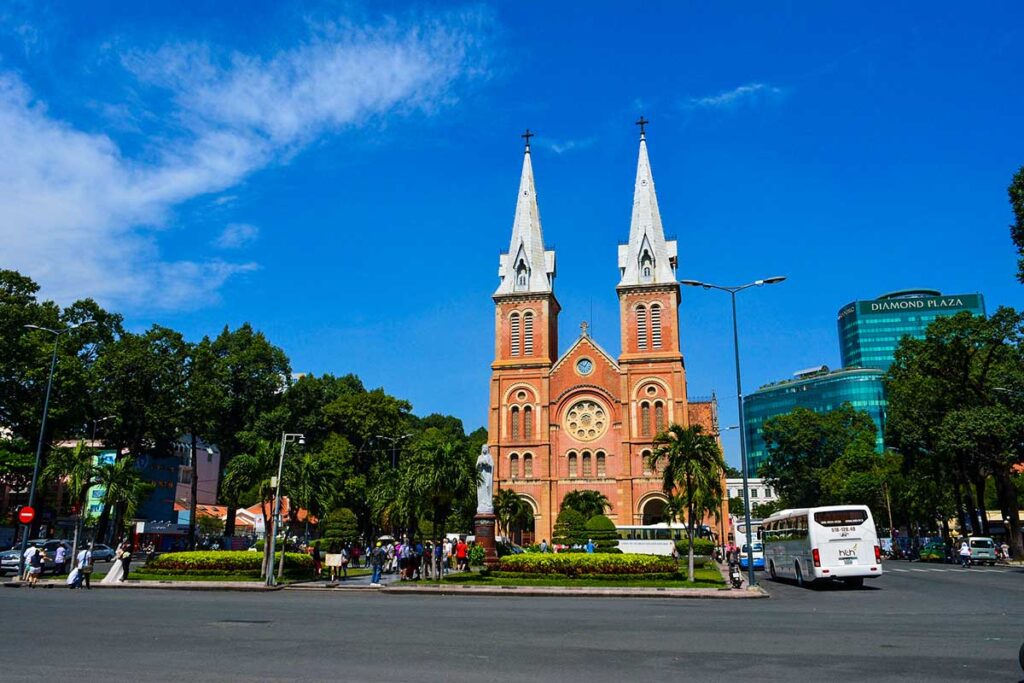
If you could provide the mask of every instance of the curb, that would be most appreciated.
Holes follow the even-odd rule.
[[[268,587],[262,584],[248,585],[242,583],[220,582],[191,582],[151,581],[130,581],[114,585],[97,583],[94,589],[113,590],[180,590],[203,591],[244,592],[270,592],[282,590],[285,586]],[[66,589],[66,585],[62,582],[50,582],[39,582],[38,587],[44,589]],[[28,588],[27,582],[15,581],[9,581],[2,584],[6,588]]]
[[[468,586],[415,586],[377,589],[386,594],[416,594],[449,595],[552,597],[578,597],[583,598],[604,597],[609,598],[718,599],[738,600],[770,598],[769,594],[759,587],[744,590],[720,589],[633,588],[571,588],[514,586],[492,587]]]

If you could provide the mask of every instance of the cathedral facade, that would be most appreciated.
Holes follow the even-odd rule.
[[[531,503],[535,518],[533,534],[526,533],[525,543],[549,539],[564,496],[574,489],[600,490],[612,504],[608,515],[618,526],[662,522],[667,498],[661,488],[661,476],[648,465],[654,435],[670,424],[699,424],[717,436],[717,407],[714,399],[694,401],[687,398],[685,364],[680,348],[676,242],[665,240],[648,154],[646,136],[641,132],[629,241],[618,249],[621,354],[614,359],[588,334],[587,325],[563,354],[558,353],[558,318],[560,307],[555,294],[555,251],[545,250],[528,141],[526,147],[509,251],[499,257],[499,284],[495,294],[495,354],[490,385],[489,444],[495,463],[495,489],[513,489]]]

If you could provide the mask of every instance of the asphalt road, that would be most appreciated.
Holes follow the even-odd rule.
[[[432,596],[306,592],[244,593],[128,590],[0,589],[5,635],[0,677],[4,681],[72,680],[77,681],[389,681],[579,681],[623,683],[627,681],[1020,681],[1024,677],[1015,660],[1024,635],[1024,569],[972,569],[889,562],[884,576],[860,590],[831,589],[809,590],[786,584],[766,584],[773,598],[750,601]]]

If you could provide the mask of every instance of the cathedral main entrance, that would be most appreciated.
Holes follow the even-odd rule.
[[[642,510],[642,525],[649,525],[663,523],[668,521],[665,512],[666,502],[659,498],[652,498],[643,505]]]

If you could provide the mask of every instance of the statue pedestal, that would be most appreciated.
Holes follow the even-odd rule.
[[[496,526],[496,515],[489,513],[477,513],[474,518],[474,523],[475,543],[484,548],[485,554],[484,564],[486,568],[491,569],[496,568],[499,564],[496,548],[495,528]]]

